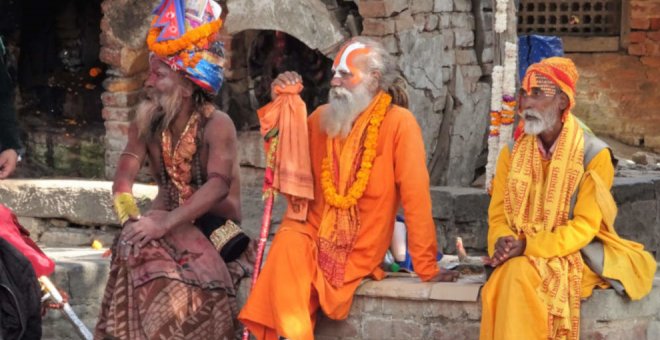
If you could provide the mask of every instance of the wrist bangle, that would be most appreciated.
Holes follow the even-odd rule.
[[[137,220],[140,216],[140,212],[138,207],[132,194],[128,193],[120,193],[115,195],[113,200],[114,208],[120,223],[123,226],[127,221],[132,220]]]

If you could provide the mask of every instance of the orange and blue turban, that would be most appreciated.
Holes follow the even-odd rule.
[[[189,79],[209,94],[217,94],[222,86],[224,75],[224,57],[223,44],[216,39],[217,35],[223,24],[222,15],[222,8],[215,2],[211,0],[163,0],[154,11],[155,17],[152,22],[147,39],[147,45],[152,54],[159,58],[175,70],[183,72]]]

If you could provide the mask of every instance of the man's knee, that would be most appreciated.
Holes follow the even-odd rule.
[[[538,284],[540,281],[540,277],[537,270],[526,256],[520,256],[509,259],[497,268],[489,280],[489,281],[496,280],[510,287],[515,286],[533,284]]]
[[[291,256],[311,256],[315,246],[314,242],[310,236],[304,233],[295,230],[285,229],[277,232],[271,247],[271,252],[276,251],[288,254]]]

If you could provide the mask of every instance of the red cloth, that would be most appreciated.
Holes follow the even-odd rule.
[[[29,236],[31,234],[19,224],[16,215],[9,209],[0,203],[0,238],[4,239],[14,246],[18,250],[30,261],[35,271],[37,278],[44,275],[47,276],[53,273],[55,264],[54,261],[47,257],[39,248]]]

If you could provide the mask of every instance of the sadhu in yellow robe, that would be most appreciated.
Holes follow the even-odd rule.
[[[496,268],[481,292],[482,304],[481,339],[579,339],[580,300],[589,297],[595,287],[607,287],[611,284],[621,287],[632,300],[640,299],[650,291],[656,267],[653,257],[639,244],[619,238],[613,227],[617,207],[610,193],[614,172],[610,150],[606,148],[592,149],[602,143],[583,129],[569,113],[550,160],[542,158],[536,136],[525,135],[513,146],[513,154],[508,146],[501,151],[498,161],[489,212],[488,252],[492,257],[497,238],[510,235],[527,241],[524,256],[512,258]],[[597,274],[587,265],[580,251],[595,244],[602,245],[602,273]]]
[[[322,161],[329,149],[327,136],[320,128],[320,115],[328,106],[319,107],[309,118],[310,150],[314,183],[314,200],[310,202],[309,213],[305,222],[299,222],[285,217],[275,237],[263,269],[238,319],[259,339],[276,339],[280,336],[297,340],[314,339],[313,330],[319,306],[330,319],[342,319],[347,317],[356,288],[365,277],[380,279],[385,276],[379,266],[392,238],[395,215],[399,206],[403,206],[408,228],[408,245],[416,271],[422,280],[428,280],[439,272],[436,261],[437,245],[434,223],[432,217],[428,175],[425,165],[425,154],[421,131],[412,113],[392,104],[387,110],[379,132],[373,169],[365,191],[357,205],[360,226],[343,268],[343,278],[339,284],[333,282],[338,276],[325,274],[319,264],[320,250],[319,230],[324,213],[328,206],[325,201],[321,183]],[[352,142],[350,135],[344,142],[331,141],[340,161],[346,158],[339,154]],[[364,113],[357,119],[354,130],[364,125],[367,118]],[[342,168],[352,164],[342,163]]]

